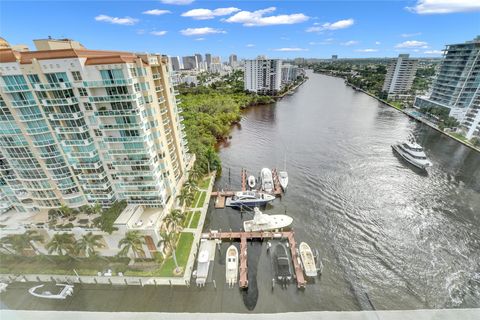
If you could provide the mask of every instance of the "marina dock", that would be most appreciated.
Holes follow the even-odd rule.
[[[231,197],[235,195],[236,191],[227,190],[227,191],[222,190],[220,191],[214,191],[211,193],[211,197],[216,197],[215,206],[216,209],[221,209],[225,208],[226,197]],[[282,191],[278,178],[277,169],[272,169],[272,173],[274,184],[274,190],[271,194],[277,197],[281,197]],[[247,172],[244,168],[241,171],[241,191],[247,191]]]
[[[201,239],[220,240],[229,240],[240,239],[240,270],[239,268],[240,277],[239,286],[242,288],[248,288],[248,283],[247,248],[247,240],[256,239],[287,239],[288,241],[297,284],[297,288],[305,288],[306,282],[296,249],[296,243],[293,231],[279,232],[263,231],[265,232],[219,232],[212,229],[210,232],[202,234]]]

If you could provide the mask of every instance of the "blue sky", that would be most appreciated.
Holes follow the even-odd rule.
[[[51,37],[68,37],[79,41],[88,48],[95,49],[157,52],[170,55],[184,55],[209,52],[225,57],[234,52],[241,57],[254,57],[260,53],[273,57],[310,57],[325,58],[337,53],[340,57],[392,57],[404,52],[416,56],[438,57],[445,44],[463,42],[471,39],[480,34],[480,0],[336,1],[311,0],[305,1],[209,1],[195,0],[115,1],[72,0],[64,1],[23,1],[3,0],[0,4],[0,35],[13,44],[25,43],[33,49],[32,39]]]

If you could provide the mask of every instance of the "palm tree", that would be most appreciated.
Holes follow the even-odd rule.
[[[23,255],[25,250],[30,248],[36,253],[38,254],[38,249],[34,245],[32,241],[43,242],[44,238],[41,234],[40,236],[37,231],[33,230],[28,230],[23,234],[15,235],[11,235],[5,238],[3,242],[11,248],[18,254]]]
[[[96,255],[97,253],[95,249],[104,247],[104,244],[99,241],[103,238],[102,237],[101,235],[93,235],[91,231],[85,235],[83,235],[81,239],[75,243],[75,251],[78,253],[84,253],[87,257],[91,257]]]
[[[65,205],[60,205],[62,206],[58,209],[61,213],[63,217],[71,217],[69,216],[73,215],[74,211],[73,209]]]
[[[195,196],[194,192],[193,192],[187,188],[183,187],[180,194],[178,197],[181,205],[185,205],[184,204],[188,206],[189,205],[194,201],[195,197]]]
[[[69,252],[72,252],[73,246],[73,234],[64,233],[62,234],[55,234],[51,240],[46,246],[48,253],[52,254],[52,253],[56,252],[58,254],[63,256]]]
[[[97,202],[91,207],[93,214],[100,215],[102,213],[103,209],[100,203]]]
[[[143,252],[142,246],[145,242],[145,241],[142,235],[137,231],[131,231],[127,232],[124,238],[119,241],[118,246],[122,250],[117,254],[120,256],[127,256],[130,250],[133,252],[133,263],[135,263],[135,260],[137,256],[137,253]]]
[[[12,235],[8,236],[7,236],[0,239],[0,249],[6,251],[11,254],[15,254],[16,252],[12,245],[12,240],[11,242]]]
[[[181,210],[177,209],[172,209],[169,214],[164,219],[165,224],[167,228],[167,230],[171,230],[176,231],[179,225],[182,221],[185,215],[184,214]]]
[[[203,175],[199,167],[198,166],[194,166],[194,168],[190,171],[189,176],[190,179],[194,181],[198,181]]]
[[[161,238],[156,246],[160,246],[159,247],[163,245],[163,250],[165,254],[169,251],[171,252],[173,257],[174,263],[176,267],[174,272],[178,273],[180,272],[180,268],[177,261],[176,254],[175,249],[176,251],[176,235],[178,234],[171,232],[161,231],[160,234]]]

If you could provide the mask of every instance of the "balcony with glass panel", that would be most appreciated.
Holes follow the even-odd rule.
[[[82,112],[78,111],[80,112],[66,113],[55,113],[49,114],[50,121],[51,120],[74,120],[79,119],[84,117],[84,116],[83,112]]]
[[[37,104],[35,100],[31,99],[32,100],[15,100],[11,101],[12,106],[15,108],[27,107],[36,106]]]
[[[141,149],[112,149],[108,150],[108,153],[111,155],[136,155],[149,154],[150,150],[149,148],[143,148]]]
[[[28,91],[30,90],[27,84],[19,84],[15,85],[6,85],[1,87],[2,91],[5,93],[20,92],[24,91]]]
[[[137,130],[141,129],[141,125],[137,123],[126,123],[122,124],[100,124],[99,127],[100,129],[107,130],[113,130],[132,129],[137,129]]]
[[[89,163],[73,163],[72,166],[73,168],[78,170],[85,169],[98,169],[102,167],[102,163],[99,161],[95,162]]]
[[[83,188],[86,190],[105,190],[112,186],[110,182],[105,182],[103,183],[87,183],[82,185],[82,189]]]
[[[42,119],[43,119],[43,115],[40,113],[36,114],[22,115],[19,115],[19,117],[22,122],[35,121]]]
[[[132,142],[143,142],[145,141],[145,137],[143,136],[134,136],[114,137],[109,137],[107,136],[102,138],[105,143],[113,143]]]
[[[126,94],[124,95],[115,95],[95,96],[91,96],[89,97],[89,101],[93,103],[114,102],[134,101],[135,100],[139,98],[139,95],[135,94]]]
[[[98,154],[97,150],[93,150],[95,151],[83,152],[77,152],[73,151],[71,152],[67,152],[69,156],[76,158],[92,158],[98,156]]]
[[[88,132],[89,129],[88,126],[84,125],[77,127],[57,127],[55,128],[55,132],[59,134],[74,133],[81,133]]]
[[[72,88],[72,86],[71,82],[58,82],[54,83],[49,83],[43,84],[45,83],[40,83],[34,84],[34,89],[37,91],[44,91],[57,90],[68,89]]]
[[[68,98],[50,99],[43,99],[41,100],[43,105],[48,106],[52,106],[71,105],[76,104],[78,103],[78,99],[75,97],[70,97],[72,98]]]
[[[62,146],[66,147],[71,146],[87,146],[93,144],[94,142],[93,138],[87,138],[89,139],[73,140],[65,140],[61,141]]]
[[[102,110],[94,112],[94,115],[98,117],[107,117],[124,116],[128,116],[137,115],[139,111],[138,107],[134,109],[124,110]]]
[[[126,159],[128,160],[116,160],[112,161],[112,165],[117,167],[118,166],[137,166],[141,165],[148,166],[152,164],[152,159],[138,160],[130,160]],[[117,175],[121,173],[119,172],[117,172]],[[125,173],[129,173],[131,172],[127,172]]]
[[[133,83],[133,79],[110,79],[106,80],[88,81],[83,81],[83,86],[88,87],[108,87],[117,86],[132,85]]]
[[[97,180],[101,180],[107,177],[107,176],[106,172],[102,172],[100,173],[82,173],[77,176],[80,181]]]

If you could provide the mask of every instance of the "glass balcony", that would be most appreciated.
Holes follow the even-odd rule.
[[[108,150],[108,153],[111,155],[126,155],[143,154],[147,154],[149,153],[149,149],[145,148],[143,149],[118,149]]]
[[[117,86],[132,85],[133,83],[133,79],[111,79],[107,80],[89,81],[83,81],[83,85],[86,87],[106,87]]]
[[[88,126],[84,125],[83,126],[75,127],[56,127],[55,129],[56,133],[62,134],[63,133],[81,133],[88,132],[89,129]]]
[[[110,182],[107,182],[99,184],[95,183],[88,183],[83,185],[82,187],[86,190],[104,190],[108,189],[111,185],[111,183]]]
[[[87,138],[89,139],[77,140],[65,140],[61,141],[61,144],[64,146],[85,146],[93,144],[94,141],[93,138]]]
[[[100,173],[94,173],[92,174],[82,173],[78,175],[78,179],[82,181],[91,180],[99,180],[103,179],[107,177],[107,174],[104,172]]]
[[[71,97],[71,98],[51,99],[42,99],[42,104],[46,106],[52,106],[71,105],[76,104],[78,103],[78,99],[75,97]]]
[[[163,103],[166,101],[163,97],[159,97],[161,98],[158,98],[158,103],[162,104]]]
[[[28,91],[30,90],[27,84],[20,84],[16,85],[9,85],[3,86],[1,87],[3,92],[7,93],[23,91]]]
[[[76,158],[92,158],[96,156],[98,156],[98,152],[95,150],[96,151],[84,152],[68,152],[69,156]]]
[[[177,105],[180,104],[181,104],[182,100],[181,102],[181,99],[177,99],[175,100]]]
[[[161,108],[160,111],[161,115],[163,115],[167,113],[168,111],[169,110],[165,107]]]
[[[37,104],[35,100],[15,100],[11,102],[13,107],[25,107],[36,106]]]
[[[52,120],[74,120],[79,119],[84,117],[84,116],[83,112],[76,112],[72,113],[55,113],[49,114],[49,118]]]
[[[142,136],[136,136],[132,137],[104,137],[103,140],[104,142],[109,143],[128,142],[144,142],[145,140],[146,139]]]
[[[73,168],[80,170],[83,169],[98,169],[102,167],[102,163],[98,161],[99,162],[87,163],[76,163],[72,164]]]
[[[124,95],[116,95],[96,96],[91,96],[89,97],[89,101],[93,103],[111,102],[115,102],[132,101],[137,99],[140,97],[136,94],[126,94]]]
[[[141,129],[141,125],[137,123],[131,123],[127,124],[100,124],[100,129],[109,130],[129,129]]]
[[[123,116],[128,116],[135,115],[138,113],[138,109],[133,109],[129,110],[106,110],[98,111],[94,112],[94,115],[98,117],[104,117]]]
[[[72,88],[72,84],[69,82],[60,82],[56,83],[50,83],[44,84],[40,83],[38,84],[34,84],[34,88],[36,91],[40,91],[57,90],[68,89]]]
[[[152,160],[150,159],[146,159],[148,160],[116,160],[112,161],[112,165],[115,166],[123,166],[142,165],[147,166],[152,164]],[[118,171],[117,175],[121,174]],[[126,172],[129,173],[131,172]]]
[[[49,128],[47,127],[42,127],[38,128],[27,128],[26,131],[31,135],[47,133],[49,132]]]
[[[41,114],[31,114],[29,115],[19,115],[20,120],[24,122],[40,120],[41,119],[43,119],[43,115]]]
[[[153,72],[152,77],[154,80],[158,80],[161,79],[161,74],[159,73],[154,73]]]
[[[177,112],[179,113],[183,112],[183,109],[181,108],[177,108]]]

